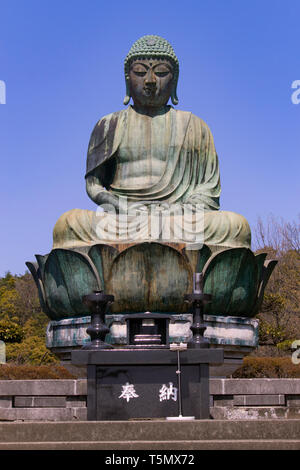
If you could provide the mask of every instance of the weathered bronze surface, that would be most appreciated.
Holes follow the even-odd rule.
[[[98,243],[114,243],[140,241],[159,241],[191,244],[190,232],[202,236],[201,242],[217,246],[250,248],[251,238],[250,228],[245,218],[232,212],[219,211],[220,180],[218,159],[210,130],[202,120],[190,112],[176,110],[167,104],[170,97],[174,105],[178,103],[176,90],[179,70],[178,60],[170,44],[158,36],[145,36],[134,44],[125,61],[125,75],[127,90],[125,104],[132,98],[134,104],[123,110],[112,113],[99,120],[92,133],[88,149],[86,176],[86,187],[89,197],[98,205],[104,207],[104,213],[75,209],[63,214],[54,228],[53,248],[72,248],[92,245]],[[183,227],[182,210],[189,205],[193,206],[194,219],[188,229],[178,234]],[[198,229],[195,221],[196,214],[203,213],[203,222]],[[150,208],[161,218],[160,225],[150,217]],[[126,221],[112,212],[128,214]],[[170,228],[167,236],[164,227]]]
[[[121,250],[108,245],[95,245],[84,252],[75,250],[55,249],[47,256],[37,258],[38,263],[26,263],[33,275],[39,290],[42,308],[53,321],[76,316],[90,315],[81,298],[95,290],[102,290],[115,296],[115,300],[111,307],[111,313],[135,313],[147,311],[155,312],[182,313],[189,311],[189,306],[184,300],[185,295],[193,292],[193,272],[203,272],[203,293],[212,295],[212,300],[204,306],[204,314],[227,316],[252,317],[258,312],[263,298],[264,289],[277,261],[264,261],[266,254],[254,255],[252,251],[246,248],[237,248],[218,251],[214,253],[208,246],[204,245],[201,250],[193,251],[187,250],[179,244],[177,248],[156,242],[135,244]]]
[[[220,182],[218,158],[211,133],[207,125],[198,117],[189,112],[176,110],[167,104],[170,97],[174,106],[177,102],[178,60],[170,44],[159,36],[145,36],[134,44],[125,60],[126,104],[133,98],[133,105],[99,119],[92,133],[88,148],[86,176],[86,187],[89,197],[104,210],[100,212],[77,209],[64,213],[56,223],[53,234],[53,249],[48,256],[37,255],[37,263],[26,263],[37,282],[42,308],[52,320],[90,314],[81,299],[95,290],[102,290],[116,297],[111,309],[113,313],[163,312],[168,313],[185,313],[188,309],[183,296],[192,292],[193,274],[203,272],[203,293],[212,295],[212,302],[204,306],[204,314],[252,317],[258,311],[268,279],[277,261],[265,262],[266,254],[254,255],[250,248],[251,240],[250,228],[245,218],[235,213],[219,210]],[[191,218],[188,230],[184,226],[182,212],[187,206],[191,207]],[[203,223],[198,227],[196,220],[200,213]]]

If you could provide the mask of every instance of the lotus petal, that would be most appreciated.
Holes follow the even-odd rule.
[[[45,264],[44,271],[44,278],[45,292],[47,303],[51,311],[55,312],[58,318],[65,318],[70,316],[83,315],[88,315],[87,308],[82,302],[82,297],[96,290],[101,289],[101,282],[95,267],[87,255],[70,250],[62,249],[53,249],[49,255]]]
[[[267,253],[260,253],[255,255],[255,258],[258,269],[259,277],[259,281],[263,280],[262,279],[263,272],[265,259],[266,259]]]
[[[94,264],[96,268],[100,278],[102,287],[102,290],[105,290],[105,286],[107,285],[110,272],[113,261],[118,254],[118,250],[111,246],[103,244],[98,244],[91,247],[88,253],[90,258]]]
[[[44,278],[44,270],[45,264],[49,255],[42,255],[36,254],[35,256],[38,264],[41,275],[41,279],[43,280]]]
[[[152,242],[154,243],[143,243],[132,246],[121,252],[114,260],[107,286],[107,292],[111,294],[115,295],[115,301],[110,310],[115,313],[122,312],[138,312],[145,311],[176,312],[180,313],[187,310],[187,305],[183,302],[184,296],[191,288],[192,284],[192,272],[183,255],[172,247],[163,244]]]
[[[264,264],[261,275],[256,302],[252,310],[252,316],[254,316],[259,313],[260,308],[263,300],[265,288],[274,269],[278,262],[278,260],[267,260]]]
[[[258,283],[258,269],[254,255],[251,250],[244,248],[234,248],[218,252],[211,256],[203,268],[204,286],[204,293],[212,294],[212,302],[206,305],[204,310],[206,314],[239,316],[249,316],[249,310],[253,305],[256,295]]]
[[[185,248],[182,251],[191,267],[193,273],[194,272],[198,272],[198,273],[202,272],[204,266],[207,261],[210,257],[211,256],[211,252],[210,248],[206,245],[203,245],[201,249],[197,250],[193,250]]]
[[[27,262],[25,263],[29,270],[37,286],[39,299],[42,310],[47,314],[49,318],[53,320],[57,318],[56,314],[50,310],[46,302],[46,299],[44,287],[42,280],[42,276],[39,265],[37,263]]]

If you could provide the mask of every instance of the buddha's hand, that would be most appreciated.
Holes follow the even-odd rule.
[[[104,211],[104,212],[113,213],[123,213],[127,211],[127,199],[125,198],[115,196],[110,193],[111,192],[105,191],[100,191],[102,192],[98,194],[97,201],[98,205],[101,206]]]
[[[203,201],[199,196],[198,194],[194,194],[187,199],[184,204],[185,205],[187,210],[191,210],[197,212],[202,212],[205,208]]]
[[[128,214],[135,215],[139,214],[137,213],[142,213],[144,214],[150,212],[152,202],[150,201],[145,201],[141,202],[130,202],[128,205]]]
[[[183,208],[182,204],[178,203],[160,202],[161,203],[157,203],[151,204],[151,210],[154,214],[157,213],[162,214],[162,216],[171,216],[182,215]]]
[[[142,202],[133,202],[129,203],[128,208],[128,214],[136,215],[140,214],[143,215],[147,214],[151,215],[156,216],[160,214],[163,216],[169,216],[182,215],[183,208],[181,204],[175,203],[177,204],[171,204],[167,202],[144,201]]]

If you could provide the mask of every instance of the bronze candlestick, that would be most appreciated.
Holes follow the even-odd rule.
[[[209,294],[203,294],[203,273],[194,273],[193,278],[193,293],[185,296],[185,300],[189,303],[191,303],[193,308],[193,322],[190,328],[192,330],[193,336],[191,340],[188,344],[188,348],[196,348],[196,349],[209,347],[209,341],[203,336],[205,331],[206,327],[203,322],[203,308],[205,304],[210,302],[212,296]]]
[[[87,332],[91,338],[91,343],[83,347],[83,349],[99,350],[102,349],[112,349],[113,346],[105,342],[105,336],[109,333],[110,329],[106,326],[105,321],[105,315],[109,306],[114,300],[114,296],[104,294],[103,291],[95,291],[91,294],[87,295],[83,297],[83,303],[88,307],[91,314],[91,325],[87,328]]]

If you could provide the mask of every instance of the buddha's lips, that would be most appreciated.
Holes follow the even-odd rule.
[[[156,87],[144,87],[144,91],[147,96],[155,95],[156,89]]]

